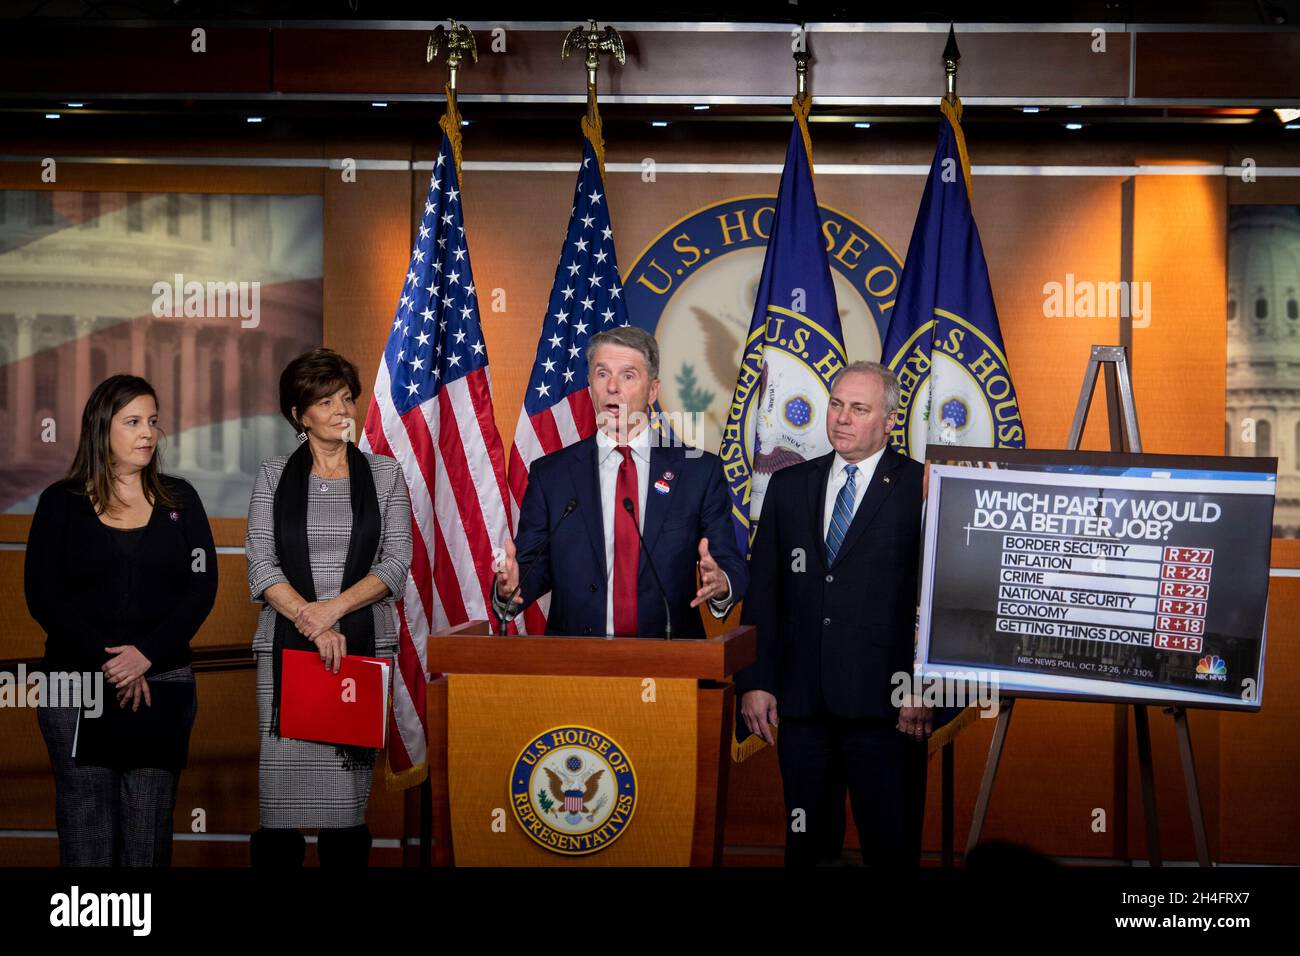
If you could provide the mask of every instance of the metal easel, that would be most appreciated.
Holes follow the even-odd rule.
[[[1083,381],[1067,445],[1068,450],[1078,450],[1100,369],[1104,370],[1111,451],[1138,453],[1142,451],[1125,346],[1093,346]],[[1163,865],[1159,833],[1148,718],[1146,704],[1132,704],[1141,779],[1149,863],[1155,868]],[[1211,866],[1186,709],[1177,705],[1163,709],[1172,715],[1178,739],[1186,792],[1199,866]],[[1113,793],[1115,845],[1121,856],[1128,856],[1128,758],[1127,705],[1116,703],[1114,725],[1115,784]],[[967,855],[978,844],[987,814],[990,798],[1009,729],[1016,698],[1010,696],[1002,702],[976,803],[966,849]]]

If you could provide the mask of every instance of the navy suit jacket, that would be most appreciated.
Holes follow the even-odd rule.
[[[890,701],[893,673],[912,672],[922,514],[923,465],[886,447],[832,564],[826,564],[823,527],[827,482],[834,453],[777,471],[768,485],[750,558],[752,588],[740,620],[758,627],[758,659],[736,676],[737,691],[764,690],[776,695],[779,716],[816,717],[826,712],[845,718],[885,717],[896,713]]]
[[[595,435],[534,461],[520,511],[515,540],[521,579],[536,565],[521,591],[525,607],[550,591],[551,595],[547,634],[605,635],[609,577],[605,564],[605,544]],[[672,608],[673,637],[704,637],[703,607],[689,608],[697,589],[695,573],[700,538],[708,538],[710,553],[729,577],[734,602],[743,599],[749,579],[745,560],[737,550],[729,496],[720,459],[715,455],[680,446],[661,447],[652,443],[649,464],[649,484],[642,526],[643,536]],[[664,605],[643,551],[638,574],[638,637],[662,637],[665,629]],[[576,510],[560,520],[570,499],[577,502]],[[654,485],[666,480],[670,491],[661,494]],[[548,546],[546,538],[549,529],[555,532]]]

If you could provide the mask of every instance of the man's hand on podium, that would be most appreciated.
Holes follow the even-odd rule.
[[[741,715],[751,733],[760,737],[769,745],[775,745],[772,730],[778,724],[777,701],[773,694],[762,690],[753,690],[745,693],[741,700]]]
[[[507,600],[519,584],[519,567],[516,557],[516,551],[512,540],[507,538],[505,542],[502,557],[498,560],[496,570],[496,589],[498,600],[503,602]],[[513,599],[513,603],[518,605],[523,603],[523,598],[521,594],[516,594]]]

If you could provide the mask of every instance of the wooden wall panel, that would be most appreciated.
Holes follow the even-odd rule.
[[[36,93],[112,90],[116,92],[163,93],[199,92],[259,93],[271,90],[271,35],[267,29],[232,29],[205,25],[204,49],[196,53],[191,28],[182,25],[144,29],[115,29],[107,31],[86,26],[46,25],[33,26],[30,21],[22,26],[9,25],[0,36],[0,89]],[[34,54],[39,56],[39,66],[33,63]]]
[[[325,244],[324,267],[325,343],[354,362],[360,371],[363,396],[358,402],[358,425],[364,421],[375,376],[410,259],[410,172],[385,172],[359,170],[356,182],[344,182],[339,171],[331,171],[325,180]]]
[[[1258,714],[1223,714],[1219,719],[1220,765],[1218,819],[1208,823],[1212,831],[1217,830],[1223,859],[1294,865],[1300,858],[1300,802],[1295,798],[1300,788],[1300,741],[1296,740],[1300,719],[1300,644],[1297,640],[1297,623],[1300,619],[1300,577],[1275,577],[1269,592],[1268,639],[1262,709]]]
[[[1214,32],[1164,32],[1142,33],[1137,36],[1134,92],[1137,97],[1217,97],[1226,99],[1283,98],[1300,96],[1300,78],[1293,66],[1300,55],[1300,35],[1292,31],[1246,33]]]
[[[1137,177],[1134,204],[1134,282],[1150,283],[1152,309],[1148,328],[1134,327],[1132,355],[1135,402],[1145,451],[1196,454],[1223,454],[1226,367],[1227,209],[1224,177],[1146,175]]]
[[[59,159],[66,151],[49,151],[50,144],[16,143],[9,148],[14,152],[27,147],[39,155],[51,154],[57,161],[57,182],[50,184],[40,182],[40,164],[29,162],[0,162],[0,189],[38,189],[115,191],[160,193],[165,192],[277,194],[320,194],[325,170],[317,168],[201,165],[169,165],[81,163]],[[75,156],[119,156],[122,144],[79,141]],[[188,153],[160,143],[156,150],[163,155],[232,155],[215,143],[207,152],[193,151]]]
[[[256,626],[257,605],[252,604],[248,596],[246,562],[242,554],[218,554],[218,593],[214,610],[192,642],[195,647],[250,643]],[[40,657],[44,653],[45,634],[28,614],[24,593],[24,550],[0,550],[0,579],[6,586],[0,588],[0,659]]]
[[[1029,448],[1065,448],[1091,345],[1119,343],[1119,319],[1072,315],[1047,315],[1045,287],[1048,283],[1101,282],[1118,280],[1120,274],[1121,182],[1118,178],[1090,178],[978,177],[973,182],[975,214],[989,267],[1001,328],[1023,418]],[[1081,448],[1109,449],[1104,410],[1095,397]]]

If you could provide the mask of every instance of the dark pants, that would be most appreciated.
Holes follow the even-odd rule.
[[[828,715],[812,718],[781,717],[777,747],[787,813],[785,862],[788,867],[840,863],[846,827],[845,798],[847,790],[866,866],[919,866],[924,808],[927,752],[925,743],[909,739],[896,729],[896,718],[848,719]]]
[[[256,868],[276,869],[302,867],[305,857],[305,838],[299,830],[291,828],[259,828],[250,837],[251,865]],[[367,866],[372,839],[367,824],[344,828],[320,828],[318,835],[318,857],[322,868],[359,868]]]
[[[120,771],[102,767],[77,767],[72,752],[80,708],[43,706],[37,710],[38,723],[47,748],[54,777],[60,866],[167,866],[171,863],[174,813],[179,777],[177,772],[159,768],[142,768]],[[187,667],[154,677],[149,680],[193,680],[193,671]],[[116,706],[113,686],[105,682],[106,706]],[[193,710],[188,721],[193,725]]]

